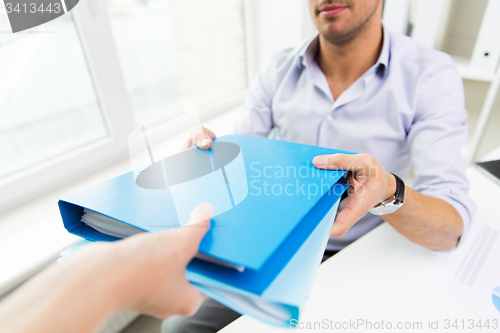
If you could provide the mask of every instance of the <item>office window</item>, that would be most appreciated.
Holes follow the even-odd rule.
[[[243,0],[197,0],[193,1],[177,0],[108,0],[107,5],[113,36],[115,41],[128,94],[136,122],[140,122],[156,114],[185,105],[195,104],[201,105],[216,101],[246,88],[246,73],[243,4]]]
[[[82,1],[69,13],[28,31],[12,34],[4,6],[0,7],[0,209],[25,200],[27,189],[34,195],[118,158],[125,158],[127,137],[137,123],[164,113],[194,104],[209,112],[218,111],[242,101],[247,87],[247,68],[243,0],[195,0],[188,2],[180,0],[106,0],[102,1]]]
[[[0,30],[4,32],[0,37],[0,179],[4,177],[107,136],[107,131],[92,82],[86,60],[71,15],[65,15],[55,20],[33,29],[28,33],[9,34],[5,32],[10,29],[5,13],[0,13]]]

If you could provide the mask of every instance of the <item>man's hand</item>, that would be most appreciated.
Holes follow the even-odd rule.
[[[383,166],[371,156],[366,154],[349,155],[343,154],[335,154],[314,157],[313,163],[316,167],[322,169],[348,171],[348,197],[341,202],[336,220],[331,232],[331,237],[341,237],[361,218],[372,208],[379,203],[393,197],[396,191],[396,182],[395,177],[385,170]],[[405,204],[395,212],[381,217],[403,235],[413,242],[434,250],[446,250],[456,246],[463,231],[463,223],[461,217],[455,208],[444,200],[419,193],[405,185]]]
[[[185,279],[186,267],[197,253],[201,241],[210,227],[210,220],[213,214],[213,207],[209,204],[204,204],[197,207],[191,214],[187,226],[174,230],[156,233],[143,233],[129,238],[116,244],[117,248],[114,250],[115,264],[122,277],[122,286],[128,295],[124,298],[122,306],[128,309],[133,309],[139,312],[164,319],[175,314],[189,316],[195,313],[205,298]]]
[[[66,332],[79,333],[96,331],[110,315],[121,310],[131,309],[163,319],[175,314],[189,316],[196,312],[204,298],[185,278],[186,267],[197,253],[200,243],[210,226],[210,220],[213,214],[213,206],[203,203],[192,212],[190,220],[194,223],[179,229],[155,233],[142,233],[117,242],[92,244],[79,251],[71,258],[59,264],[55,264],[29,281],[0,303],[0,325],[2,333],[23,332]]]
[[[202,149],[207,150],[211,148],[213,141],[217,136],[210,130],[201,126],[196,126],[191,130],[191,134],[189,139],[182,145],[181,150],[184,150],[196,146]]]
[[[320,169],[348,171],[348,197],[341,203],[330,237],[341,237],[361,218],[372,208],[379,203],[393,196],[396,191],[396,182],[394,176],[387,172],[383,166],[371,156],[366,154],[346,155],[348,154],[333,154],[314,157],[313,164]]]

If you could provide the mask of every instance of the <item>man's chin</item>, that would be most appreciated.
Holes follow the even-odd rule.
[[[333,44],[342,44],[350,41],[353,37],[353,35],[349,30],[345,29],[333,29],[329,28],[331,29],[323,30],[321,31],[321,35],[328,41]]]

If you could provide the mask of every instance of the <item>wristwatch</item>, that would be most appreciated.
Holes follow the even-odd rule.
[[[396,174],[391,174],[395,177],[396,183],[396,191],[394,197],[384,201],[378,204],[370,210],[370,213],[374,215],[383,215],[390,214],[397,211],[404,203],[404,199],[405,185],[403,181]]]

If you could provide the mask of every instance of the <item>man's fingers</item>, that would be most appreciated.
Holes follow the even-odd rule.
[[[199,229],[206,229],[205,232],[209,229],[210,225],[210,221],[213,215],[214,208],[211,204],[207,203],[203,203],[195,208],[191,213],[188,221],[186,226],[191,226],[196,227]]]
[[[190,138],[183,143],[180,149],[182,151],[190,148],[196,146],[202,149],[206,150],[211,148],[213,143],[213,139],[217,137],[212,131],[201,126],[197,126],[191,129]]]
[[[205,137],[205,134],[202,127],[201,126],[197,126],[191,130],[191,136],[192,144],[197,146],[202,149],[208,149],[209,141],[209,139]]]
[[[139,309],[143,313],[148,314],[163,320],[167,319],[173,315],[191,316],[198,310],[202,303],[206,298],[206,296],[197,291],[187,280],[177,277],[178,280],[174,282],[179,282],[174,288],[171,286],[167,286],[166,295],[156,295],[157,301],[153,304],[153,308]]]
[[[368,175],[374,165],[375,166],[376,161],[371,155],[365,154],[361,154],[351,155],[338,153],[338,154],[323,155],[317,156],[313,159],[313,163],[318,169],[339,170],[349,171],[356,172],[364,172]]]
[[[190,283],[186,281],[182,291],[182,299],[179,311],[179,314],[183,316],[191,316],[195,314],[199,308],[206,297],[194,288]]]
[[[208,129],[204,127],[202,127],[202,128],[204,132],[208,137],[208,138],[212,139],[212,140],[216,138],[216,136],[214,132],[209,129]]]
[[[353,195],[347,197],[342,203],[330,234],[331,237],[341,237],[360,219],[368,212],[371,207],[369,203],[364,201],[360,196]]]
[[[205,128],[200,126],[197,126],[191,130],[191,136],[192,144],[202,149],[210,149],[215,138],[215,134],[211,131]]]

